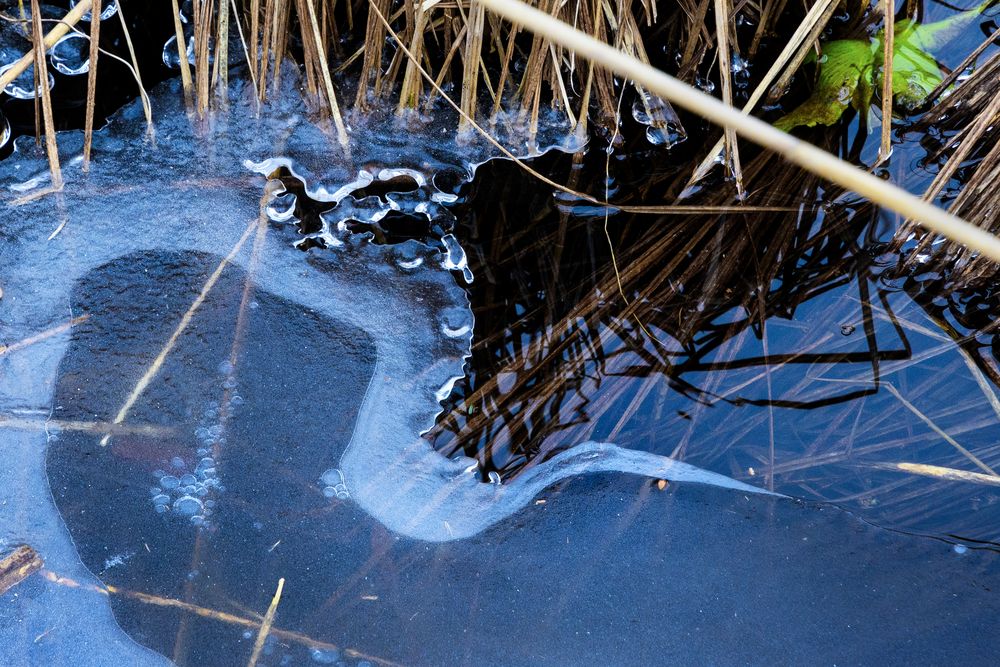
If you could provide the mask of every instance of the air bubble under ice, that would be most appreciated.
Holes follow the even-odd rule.
[[[89,54],[89,40],[79,34],[71,33],[61,38],[51,49],[49,58],[54,68],[63,74],[73,76],[87,73],[90,67]]]

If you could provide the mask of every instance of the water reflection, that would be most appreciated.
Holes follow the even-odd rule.
[[[904,268],[902,255],[886,246],[898,222],[850,196],[830,190],[812,178],[762,155],[745,166],[748,187],[762,193],[744,215],[714,213],[710,206],[728,204],[729,187],[705,188],[693,203],[710,208],[657,215],[612,211],[551,201],[546,191],[525,198],[531,179],[511,164],[494,164],[476,182],[461,220],[476,281],[471,287],[478,324],[471,376],[453,395],[454,409],[431,436],[438,449],[479,457],[484,467],[510,478],[575,442],[593,438],[669,455],[736,478],[796,496],[836,502],[883,526],[977,541],[1000,542],[1000,491],[994,482],[1000,461],[1000,419],[993,323],[998,306],[992,289],[958,288],[948,280],[947,267]],[[553,157],[543,166],[583,191],[596,192],[611,180],[616,203],[649,202],[654,191],[668,203],[683,186],[687,172],[662,163],[650,173],[648,159],[639,151],[609,163],[593,155],[575,166],[568,158]],[[902,143],[893,159],[924,156],[918,145]],[[824,138],[835,151],[839,136],[830,130]],[[914,189],[928,177],[923,172],[911,173]]]

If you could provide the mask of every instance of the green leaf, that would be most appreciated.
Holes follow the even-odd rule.
[[[811,96],[796,109],[775,122],[775,127],[786,131],[799,126],[831,125],[838,121],[846,109],[853,105],[858,111],[869,107],[872,92],[873,62],[874,43],[860,40],[837,40],[824,45],[815,87]]]
[[[980,16],[982,12],[989,4],[988,0],[979,6],[941,21],[921,25],[907,19],[896,24],[894,34],[892,88],[896,103],[905,109],[911,110],[923,105],[927,97],[943,80],[942,70],[930,52],[944,46]],[[883,50],[883,33],[879,32],[878,53]]]
[[[799,126],[833,125],[851,105],[862,114],[869,110],[874,90],[881,87],[880,63],[882,59],[884,32],[880,31],[875,40],[837,40],[823,45],[823,55],[819,61],[816,85],[811,96],[801,105],[774,123],[775,127],[787,131]],[[945,45],[980,16],[994,0],[987,0],[978,6],[941,21],[920,25],[908,19],[895,24],[894,36],[892,86],[895,104],[910,111],[924,104],[928,95],[943,81],[942,69],[930,52]]]

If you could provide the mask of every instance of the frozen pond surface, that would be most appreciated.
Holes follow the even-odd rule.
[[[755,496],[756,488],[661,456],[595,443],[578,444],[506,485],[482,482],[474,459],[447,460],[422,439],[467,358],[473,325],[466,294],[453,274],[464,270],[463,250],[445,233],[440,250],[419,244],[375,245],[340,224],[348,220],[376,221],[392,210],[424,216],[446,228],[449,193],[433,185],[436,174],[469,171],[490,149],[426,140],[433,127],[407,133],[390,119],[356,128],[353,155],[336,154],[328,136],[294,107],[273,109],[260,119],[234,112],[194,131],[174,90],[153,98],[160,117],[154,141],[144,141],[145,127],[135,104],[95,139],[95,164],[88,176],[80,173],[78,133],[60,137],[69,185],[63,193],[43,195],[47,168],[38,150],[22,139],[18,154],[0,165],[5,190],[0,249],[4,348],[0,362],[0,447],[3,451],[1,537],[5,546],[29,542],[45,559],[46,571],[8,597],[0,645],[11,659],[31,663],[138,664],[160,660],[128,640],[112,619],[108,600],[131,637],[182,663],[243,664],[262,608],[279,576],[290,582],[279,629],[272,635],[267,661],[297,662],[293,648],[334,663],[332,644],[352,646],[378,660],[416,659],[419,645],[366,647],[374,631],[384,641],[405,636],[367,618],[364,638],[338,629],[343,591],[363,582],[389,581],[382,559],[393,548],[428,561],[413,571],[427,600],[439,593],[438,556],[493,542],[478,535],[499,525],[520,537],[521,522],[505,522],[555,483],[586,472],[623,471],[656,478],[707,483]],[[267,173],[285,166],[306,182],[311,198],[338,203],[313,240],[326,248],[302,252],[290,224],[288,196],[253,172]],[[404,193],[355,198],[368,184],[402,177],[414,184]],[[545,557],[545,546],[525,547],[525,557]],[[417,618],[402,598],[392,612]],[[430,547],[471,537],[470,547]],[[472,588],[464,584],[456,600],[467,605]],[[396,573],[399,595],[415,593]],[[171,618],[149,620],[157,607]],[[476,568],[452,575],[478,577]]]

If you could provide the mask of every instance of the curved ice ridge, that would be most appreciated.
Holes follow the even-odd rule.
[[[668,457],[620,447],[614,444],[590,441],[575,445],[552,458],[525,471],[509,484],[480,483],[477,462],[469,458],[446,459],[419,437],[403,448],[390,451],[369,445],[364,421],[359,420],[360,428],[340,463],[351,498],[367,512],[393,531],[419,540],[441,542],[471,537],[524,508],[544,490],[563,480],[586,474],[618,472],[674,481],[705,484],[755,494],[778,495]]]

